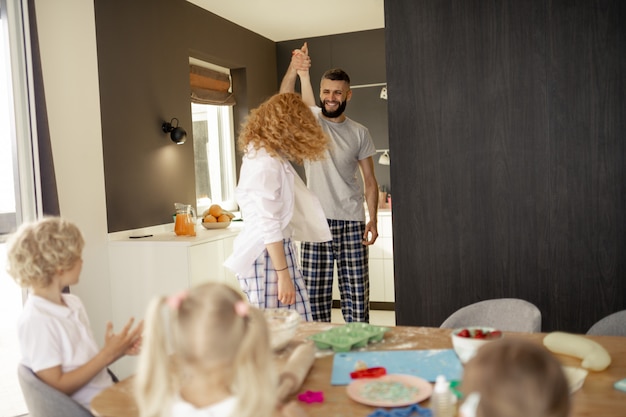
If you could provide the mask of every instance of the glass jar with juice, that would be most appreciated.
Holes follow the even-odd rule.
[[[196,221],[196,217],[194,208],[190,205],[179,203],[175,203],[175,207],[176,211],[174,231],[177,236],[196,236],[195,225]]]

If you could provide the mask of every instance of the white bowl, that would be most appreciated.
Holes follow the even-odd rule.
[[[207,222],[201,222],[202,226],[206,229],[210,230],[215,229],[223,229],[229,227],[231,223],[231,221],[227,221],[229,222],[215,222],[211,223]]]
[[[467,327],[455,329],[452,333],[452,343],[455,351],[460,360],[463,364],[467,363],[476,353],[480,347],[489,342],[503,337],[501,331],[497,337],[485,338],[481,339],[473,337],[478,329],[482,330],[483,333],[497,331],[497,329],[491,327],[475,326],[469,326]],[[457,335],[466,328],[470,333],[472,337],[463,337]]]
[[[265,309],[264,314],[267,321],[270,334],[270,343],[273,350],[277,351],[286,347],[295,334],[297,327],[301,320],[300,314],[295,310],[280,308],[274,308],[272,309]]]

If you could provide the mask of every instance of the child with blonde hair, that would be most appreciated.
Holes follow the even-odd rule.
[[[237,417],[270,417],[278,414],[278,380],[270,346],[268,327],[262,311],[250,306],[237,291],[227,285],[219,283],[207,283],[175,295],[155,298],[149,305],[146,317],[146,334],[136,379],[136,394],[141,417],[182,417],[186,416]],[[300,415],[301,411],[297,405],[291,404],[283,409],[283,415]]]
[[[511,337],[497,340],[481,346],[476,355],[465,366],[462,384],[462,391],[466,399],[460,408],[460,417],[568,417],[570,409],[570,400],[568,383],[559,361],[543,346],[527,341]]]
[[[21,363],[29,368],[43,381],[54,388],[70,396],[87,409],[95,395],[114,383],[106,367],[125,354],[137,354],[140,348],[142,323],[132,329],[133,319],[129,321],[120,333],[114,334],[111,322],[107,323],[104,348],[100,349],[95,341],[85,309],[80,299],[75,295],[63,292],[64,288],[77,284],[82,267],[82,254],[84,240],[78,227],[72,223],[57,217],[48,217],[35,222],[23,224],[8,242],[8,256],[7,270],[19,285],[30,290],[18,323],[18,336],[22,358]]]

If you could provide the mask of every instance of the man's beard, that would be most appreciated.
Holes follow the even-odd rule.
[[[328,112],[325,107],[324,102],[320,101],[319,108],[320,106],[321,110],[323,115],[328,118],[336,118],[342,115],[344,112],[346,108],[347,104],[347,100],[343,101],[336,110],[332,112]]]

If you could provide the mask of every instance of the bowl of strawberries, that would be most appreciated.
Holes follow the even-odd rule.
[[[501,331],[491,327],[473,326],[455,329],[452,333],[452,343],[455,351],[460,360],[463,364],[467,363],[476,353],[481,346],[491,341],[504,337]]]

